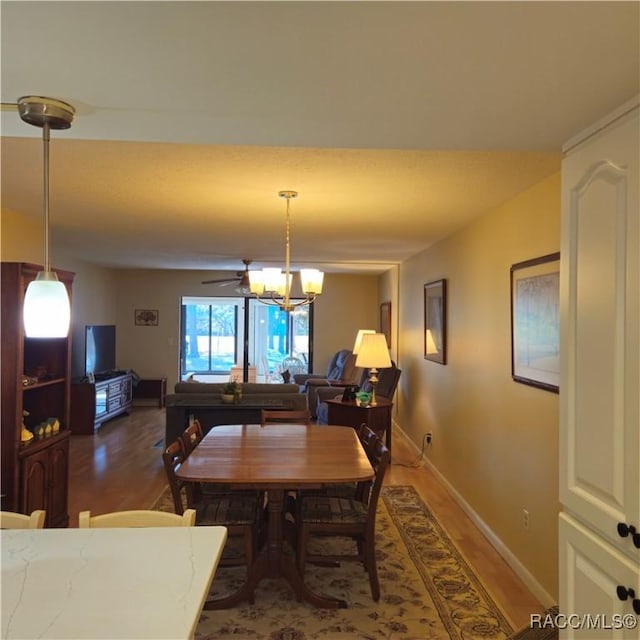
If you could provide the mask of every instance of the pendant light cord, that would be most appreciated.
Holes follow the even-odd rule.
[[[50,131],[50,127],[49,123],[45,121],[42,128],[43,132],[44,174],[44,258],[44,272],[50,272],[49,242],[49,153]]]
[[[286,225],[285,248],[285,304],[288,306],[290,302],[290,201],[291,197],[286,197]]]

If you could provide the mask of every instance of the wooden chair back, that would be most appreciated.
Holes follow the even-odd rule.
[[[311,416],[309,410],[267,410],[263,409],[261,412],[261,423],[263,426],[272,423],[304,424],[311,425]]]
[[[203,429],[199,421],[196,418],[184,431],[181,437],[184,447],[185,456],[188,456],[204,437]]]
[[[14,512],[4,511],[0,511],[0,529],[40,529],[44,528],[46,516],[46,510],[35,510],[29,515]]]
[[[384,478],[390,462],[390,454],[389,450],[377,435],[372,447],[372,456],[371,461],[375,471],[375,477],[369,493],[368,508],[367,525],[368,533],[374,537],[377,505],[381,490]]]
[[[167,446],[163,452],[162,457],[164,467],[174,504],[175,514],[182,515],[185,507],[184,502],[185,497],[187,506],[191,506],[201,499],[198,487],[192,483],[184,482],[177,477],[176,473],[186,458],[185,447],[182,438],[178,438]]]
[[[189,526],[195,526],[196,511],[192,509],[186,509],[182,515],[152,510],[136,510],[113,512],[92,517],[90,511],[83,511],[79,513],[79,528],[107,528],[148,527]]]
[[[365,423],[362,423],[359,428],[357,432],[358,437],[361,444],[371,463],[372,461],[372,455],[376,439],[378,438],[377,434]]]

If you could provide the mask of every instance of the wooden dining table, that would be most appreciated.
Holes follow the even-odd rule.
[[[256,424],[219,425],[211,429],[182,465],[177,474],[182,480],[228,484],[230,488],[262,490],[267,494],[268,523],[267,542],[247,571],[247,579],[241,589],[232,595],[205,603],[204,608],[216,609],[233,606],[247,599],[261,579],[281,577],[288,581],[297,597],[321,608],[344,608],[348,605],[342,600],[316,594],[305,584],[292,554],[284,551],[285,493],[292,490],[315,488],[338,483],[368,481],[374,477],[374,471],[353,429],[349,427],[331,425],[271,424],[264,426]]]

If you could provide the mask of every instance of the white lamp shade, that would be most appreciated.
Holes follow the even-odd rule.
[[[386,341],[385,335],[380,333],[364,334],[361,343],[356,359],[356,366],[364,368],[386,368],[391,366],[391,361]]]
[[[65,285],[59,281],[53,272],[40,272],[36,280],[32,281],[28,286],[25,294],[23,310],[23,318],[26,337],[47,338],[62,338],[68,336],[70,321],[70,302]]]
[[[249,272],[250,289],[252,294],[262,295],[265,289],[264,280],[264,275],[262,270],[254,270]]]
[[[262,270],[264,285],[264,290],[268,292],[276,292],[284,286],[284,274],[280,268],[265,268]]]
[[[290,293],[291,289],[293,276],[290,272],[287,276],[287,274],[283,272],[281,276],[277,292],[279,296],[283,297]]]
[[[301,269],[300,274],[302,290],[304,294],[313,294],[318,295],[322,293],[324,273],[316,269]]]
[[[358,330],[358,331],[352,352],[356,355],[359,353],[360,348],[364,335],[376,333],[375,330],[363,329]]]

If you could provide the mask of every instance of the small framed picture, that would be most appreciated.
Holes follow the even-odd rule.
[[[559,297],[560,254],[556,253],[513,264],[510,271],[511,283],[512,380],[557,393],[559,392],[559,361],[560,357],[559,336]]]
[[[136,309],[134,313],[134,317],[135,325],[142,326],[157,326],[159,323],[159,311],[150,309]]]
[[[441,279],[424,285],[424,358],[445,365],[446,363],[446,279]]]

